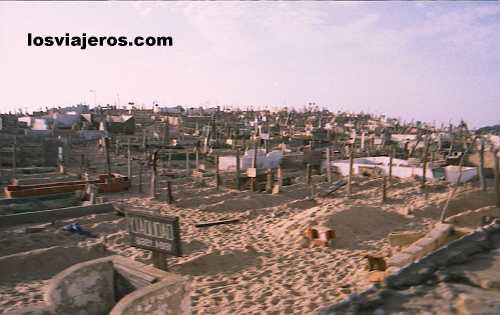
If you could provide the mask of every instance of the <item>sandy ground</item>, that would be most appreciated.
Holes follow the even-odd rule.
[[[428,230],[438,220],[440,208],[448,195],[448,187],[441,185],[431,185],[424,194],[415,180],[395,181],[389,192],[390,201],[381,205],[381,179],[357,178],[353,186],[354,194],[348,200],[343,189],[327,198],[318,198],[314,201],[308,200],[309,190],[304,184],[288,185],[280,195],[274,195],[227,189],[215,190],[213,180],[209,180],[204,187],[189,178],[182,178],[174,184],[175,205],[170,206],[163,202],[142,197],[121,194],[110,197],[120,203],[120,208],[143,207],[151,211],[180,217],[184,256],[167,259],[171,270],[191,277],[193,282],[192,305],[194,314],[312,314],[320,308],[340,301],[350,294],[365,289],[368,285],[364,255],[371,253],[391,255],[391,249],[386,238],[388,233],[397,230]],[[23,262],[13,276],[0,277],[0,313],[40,301],[48,279],[72,263],[106,254],[103,246],[112,254],[119,254],[151,265],[150,252],[128,246],[125,219],[114,214],[102,214],[53,223],[40,233],[24,233],[24,226],[0,230],[0,267],[5,255],[11,255],[6,264],[10,266],[17,261]],[[467,183],[450,207],[450,215],[492,204],[494,200],[493,192],[479,193],[477,187]],[[332,247],[306,247],[303,241],[303,230],[312,223],[333,228],[337,235]],[[98,235],[95,239],[69,234],[60,228],[71,222],[77,222]],[[196,222],[239,217],[240,223],[201,228],[194,227]],[[313,176],[320,194],[328,190],[324,176]],[[58,256],[35,251],[57,245]],[[52,263],[40,263],[47,260]]]

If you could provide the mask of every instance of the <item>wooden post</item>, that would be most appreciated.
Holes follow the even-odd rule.
[[[168,204],[172,204],[174,200],[173,198],[172,191],[171,182],[169,181],[167,181],[167,202]]]
[[[241,180],[240,173],[240,151],[239,147],[236,151],[236,185],[238,190],[241,190],[241,183],[240,178]]]
[[[115,143],[115,156],[118,156],[120,152],[120,141],[117,139]]]
[[[310,185],[309,183],[310,193],[310,198],[308,199],[312,200],[315,200],[316,192],[316,185],[311,183]]]
[[[144,192],[142,190],[142,180],[143,166],[143,162],[141,162],[143,161],[139,162],[139,169],[138,180],[139,178],[138,192],[140,193]]]
[[[153,153],[152,158],[152,172],[150,186],[150,196],[151,198],[155,198],[156,197],[157,185],[157,165],[158,151],[157,151]]]
[[[354,155],[354,144],[351,144],[350,148],[349,165],[349,171],[347,187],[347,196],[350,197],[352,193],[352,179],[353,173]]]
[[[500,207],[500,176],[499,171],[500,173],[499,165],[498,150],[494,150],[494,177],[495,181],[496,201],[496,206],[499,207]]]
[[[267,193],[271,193],[273,188],[273,184],[274,180],[273,175],[273,169],[271,168],[267,170],[266,190]]]
[[[480,183],[480,187],[482,191],[486,191],[487,189],[486,179],[485,176],[484,171],[485,173],[484,166],[484,154],[485,142],[483,138],[481,138],[480,141],[480,147],[479,156],[480,160],[479,173]]]
[[[154,267],[161,270],[166,271],[168,270],[167,257],[167,255],[163,253],[156,251],[152,251],[152,258]]]
[[[190,169],[190,163],[189,152],[187,149],[185,154],[186,168],[186,175],[189,176],[191,172]]]
[[[84,172],[85,168],[85,155],[82,153],[80,157],[80,178],[83,178],[81,177]]]
[[[255,140],[254,145],[253,156],[252,163],[252,167],[256,169],[256,174],[257,172],[257,140]],[[251,177],[250,182],[251,180],[251,191],[254,192],[257,190],[257,177]]]
[[[15,184],[17,179],[17,162],[17,136],[14,135],[13,142],[12,164],[12,184]]]
[[[128,138],[127,149],[127,175],[130,181],[131,179],[132,181],[131,162],[131,151],[130,142],[130,138]]]
[[[308,162],[306,165],[305,174],[306,180],[306,184],[309,185],[311,184],[311,166]]]
[[[328,147],[326,149],[326,167],[327,179],[328,183],[332,183],[332,178],[331,161],[331,149],[332,148]]]
[[[265,149],[266,153],[269,153],[269,140],[265,139],[264,141],[265,143]]]
[[[389,170],[388,174],[389,178],[389,186],[393,185],[392,184],[392,177],[393,163],[393,159],[395,155],[395,148],[393,147],[391,151],[390,157],[389,160]]]
[[[164,139],[164,145],[168,146],[170,144],[170,140],[169,125],[168,117],[167,116],[167,121],[165,122]]]
[[[429,136],[426,136],[424,147],[423,160],[423,169],[421,187],[422,189],[425,188],[426,180],[427,163],[427,159],[429,144],[430,140]]]
[[[111,165],[109,147],[109,139],[108,137],[104,137],[104,147],[106,160],[107,172],[108,176],[111,177]]]
[[[216,189],[218,190],[220,189],[220,185],[221,181],[220,181],[219,164],[219,157],[217,154],[215,157],[216,176]]]
[[[199,170],[199,146],[197,145],[195,149],[195,162],[196,170]]]
[[[172,154],[169,150],[168,154],[167,167],[169,170],[171,166]]]
[[[385,203],[387,200],[387,177],[385,176],[383,176],[382,189],[382,203]]]
[[[63,153],[63,148],[62,146],[58,146],[58,166],[60,175],[65,173],[63,161],[64,157],[63,158],[64,151]]]

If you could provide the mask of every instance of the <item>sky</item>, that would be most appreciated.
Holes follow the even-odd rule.
[[[98,104],[125,104],[129,102],[151,106],[155,101],[162,105],[265,107],[285,106],[300,108],[310,102],[329,109],[383,114],[400,119],[458,123],[462,118],[473,127],[500,123],[500,2],[190,2],[29,2],[0,2],[0,111],[71,105],[84,102],[94,105],[94,89]],[[82,50],[77,47],[27,47],[27,35],[30,31],[34,35],[74,35],[119,36],[173,36],[173,47],[92,47]]]

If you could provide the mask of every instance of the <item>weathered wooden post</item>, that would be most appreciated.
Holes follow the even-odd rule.
[[[85,168],[85,155],[82,153],[80,156],[80,178],[83,178],[81,177],[84,172]]]
[[[120,143],[119,139],[116,139],[115,146],[115,156],[118,156],[120,152]]]
[[[12,151],[13,149],[12,158],[12,184],[15,184],[17,180],[17,137],[15,134],[13,140],[13,144]]]
[[[387,177],[385,176],[383,176],[382,189],[382,203],[385,203],[387,200]]]
[[[199,165],[200,167],[199,160],[199,147],[200,146],[196,145],[195,150],[195,164],[196,170],[199,170]]]
[[[131,164],[132,163],[131,156],[131,149],[130,138],[128,138],[127,147],[127,175],[129,179],[129,180],[133,180],[132,179],[131,175],[132,177]]]
[[[64,164],[64,155],[63,148],[62,146],[58,146],[58,166],[60,175],[65,173]]]
[[[186,175],[189,176],[190,176],[191,171],[190,168],[190,161],[189,152],[187,149],[185,153],[186,169]]]
[[[350,148],[349,163],[349,171],[347,187],[347,196],[350,197],[352,193],[352,181],[353,173],[354,155],[354,144],[351,144]]]
[[[254,192],[257,190],[257,149],[257,140],[255,140],[253,153],[252,166],[255,170],[255,176],[250,178],[251,182],[251,191]]]
[[[309,199],[311,200],[315,200],[316,192],[316,185],[312,183],[310,184],[309,185],[310,191],[310,195]]]
[[[219,164],[219,155],[215,155],[215,159],[216,175],[216,189],[219,190],[220,188],[221,181],[220,181]]]
[[[139,168],[138,181],[139,179],[138,188],[138,192],[140,193],[144,192],[142,190],[142,183],[143,163],[141,160],[139,163]]]
[[[172,204],[174,200],[173,198],[172,191],[171,182],[169,181],[167,181],[167,202],[168,204]]]
[[[109,147],[109,140],[108,136],[103,138],[104,142],[104,146],[106,162],[107,171],[108,177],[111,177],[111,165]]]
[[[332,148],[328,147],[326,149],[326,167],[327,179],[328,183],[332,183],[332,177],[331,160],[331,149]]]
[[[306,180],[306,184],[309,185],[311,184],[311,167],[310,163],[307,163],[306,165],[305,174]]]
[[[487,190],[487,186],[486,182],[484,164],[484,154],[485,142],[483,138],[480,138],[480,147],[479,156],[480,160],[479,173],[480,183],[480,187],[482,191],[486,191]]]
[[[145,150],[146,152],[147,146],[147,139],[146,130],[143,130],[142,148],[144,152]]]
[[[499,165],[498,150],[494,150],[494,177],[495,181],[496,201],[496,206],[499,207],[500,207],[500,176],[499,171],[500,173]]]
[[[157,185],[157,167],[158,151],[157,151],[153,153],[152,158],[152,173],[150,181],[150,196],[151,198],[155,198],[156,197]]]
[[[170,144],[170,140],[169,125],[168,117],[167,117],[164,128],[164,145],[168,146]]]
[[[273,185],[274,181],[273,174],[273,170],[274,169],[270,168],[267,170],[266,183],[266,192],[268,193],[272,193]]]
[[[172,152],[170,150],[168,153],[167,168],[170,169],[171,165],[172,156]]]
[[[427,163],[427,159],[429,144],[430,140],[428,136],[426,136],[425,143],[424,143],[423,162],[423,170],[421,182],[421,187],[422,189],[425,188],[426,180]]]
[[[238,190],[241,190],[241,185],[240,168],[240,151],[239,147],[236,151],[236,186]]]
[[[391,151],[391,153],[389,159],[389,169],[388,173],[389,179],[389,186],[393,185],[392,184],[392,177],[393,163],[393,159],[395,155],[395,148],[393,147]]]

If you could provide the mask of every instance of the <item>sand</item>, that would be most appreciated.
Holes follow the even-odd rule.
[[[353,186],[354,194],[349,200],[345,196],[345,190],[341,190],[330,197],[308,200],[309,190],[303,183],[284,187],[282,194],[274,195],[227,189],[215,190],[213,179],[207,180],[207,186],[203,187],[189,178],[181,178],[174,183],[175,204],[171,206],[157,200],[132,195],[118,194],[107,197],[118,201],[121,208],[143,207],[150,211],[178,216],[181,223],[184,256],[167,259],[171,270],[190,277],[193,283],[192,300],[193,314],[312,314],[321,308],[340,301],[352,293],[361,291],[369,286],[364,256],[369,253],[390,256],[392,252],[386,235],[393,231],[429,230],[439,217],[439,210],[448,195],[447,186],[432,185],[423,194],[414,180],[395,181],[389,192],[390,201],[381,205],[381,179],[357,178]],[[23,226],[0,230],[0,256],[23,253],[23,259],[31,262],[20,269],[28,270],[42,261],[55,259],[42,254],[38,250],[55,246],[74,259],[67,263],[82,261],[92,256],[80,253],[97,249],[98,255],[118,254],[148,264],[152,264],[150,252],[128,246],[125,218],[112,214],[101,214],[53,223],[40,233],[25,233]],[[51,276],[65,268],[67,264],[47,264],[38,272],[18,272],[0,285],[0,313],[41,301],[44,288]],[[331,247],[307,247],[303,241],[303,230],[310,225],[321,225],[334,229],[337,236]],[[469,184],[461,188],[457,200],[469,200],[466,207],[457,202],[450,206],[450,213],[454,214],[484,206],[483,200],[491,197],[492,192],[480,193],[477,187]],[[60,227],[76,221],[99,236],[96,238],[87,238],[62,231]],[[240,223],[200,228],[193,226],[199,221],[239,218]],[[323,176],[313,176],[320,194],[326,192],[328,187]],[[482,195],[481,201],[471,201],[477,194]]]

